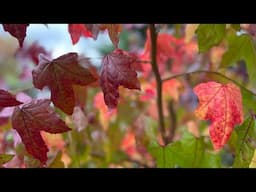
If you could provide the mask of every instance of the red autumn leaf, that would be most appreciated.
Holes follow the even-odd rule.
[[[91,31],[87,29],[85,25],[83,24],[69,24],[68,27],[68,31],[71,37],[73,45],[75,45],[79,40],[81,36],[89,37],[93,37],[93,35]]]
[[[214,82],[209,82],[207,83],[202,83],[198,85],[193,89],[199,100],[199,106],[195,111],[195,115],[199,118],[205,120],[211,120],[211,125],[209,131],[212,142],[215,150],[221,149],[227,142],[230,136],[235,125],[243,123],[242,97],[241,96],[240,89],[235,85],[231,83],[226,84],[222,84]]]
[[[66,113],[70,115],[73,113],[73,109],[75,105],[75,100],[74,91],[72,85],[87,85],[97,80],[97,78],[91,71],[91,67],[88,61],[88,68],[83,67],[79,64],[78,57],[78,53],[69,53],[56,58],[51,61],[46,58],[42,57],[39,58],[39,65],[32,71],[33,79],[33,83],[36,88],[41,89],[46,86],[50,87],[51,95],[51,99],[56,107],[60,108],[62,110]]]
[[[51,55],[50,52],[46,51],[45,48],[39,45],[38,42],[36,42],[32,43],[32,44],[28,46],[24,46],[23,48],[20,48],[17,50],[15,55],[18,57],[24,58],[28,58],[32,60],[34,63],[34,64],[38,65],[39,59],[38,60],[39,54],[43,54],[49,56]]]
[[[16,99],[13,95],[8,92],[4,90],[0,89],[0,108],[3,107],[7,107],[14,106],[22,104],[22,102],[16,100]]]
[[[135,62],[137,58],[132,56],[127,52],[123,50],[119,49],[115,49],[114,51],[107,55],[103,58],[103,64],[101,72],[100,80],[100,84],[102,88],[104,95],[104,100],[106,105],[111,109],[116,108],[118,103],[119,93],[118,89],[120,85],[130,89],[136,89],[140,90],[140,84],[137,78],[137,76],[136,72],[132,67],[132,63],[134,63]]]
[[[100,121],[102,125],[104,130],[107,130],[109,123],[110,119],[117,114],[117,109],[116,109],[109,111],[105,103],[104,102],[104,97],[102,92],[98,92],[94,97],[93,104],[94,107],[99,110],[99,121]]]
[[[120,24],[105,24],[101,25],[102,30],[103,29],[106,28],[108,31],[110,39],[116,48],[118,47],[119,39],[119,33],[120,33],[122,29],[122,25]]]
[[[81,107],[81,109],[83,109],[86,103],[87,95],[87,88],[86,86],[74,85],[73,84],[73,88],[75,99],[75,105]]]
[[[24,46],[23,45],[24,40],[26,36],[26,32],[27,28],[29,25],[30,24],[3,24],[3,26],[4,30],[8,32],[18,40],[19,42],[20,47]]]
[[[101,30],[105,30],[105,28],[103,28],[102,29],[101,24],[84,24],[88,31],[90,31],[94,40],[96,40],[100,31]]]
[[[129,157],[133,158],[137,156],[139,152],[137,151],[136,144],[135,134],[131,131],[130,131],[128,132],[127,132],[121,143],[121,147],[120,145],[121,150],[123,150]]]
[[[45,131],[51,133],[61,133],[66,132],[70,130],[66,125],[59,117],[54,111],[54,109],[50,107],[50,100],[46,99],[44,100],[33,100],[29,103],[25,104],[20,107],[15,107],[14,112],[12,116],[12,125],[14,129],[16,129],[22,140],[26,148],[27,152],[37,159],[39,159],[44,165],[47,160],[47,152],[49,151],[39,131]]]
[[[189,43],[185,44],[184,38],[177,38],[171,35],[172,34],[163,33],[159,33],[157,37],[157,56],[156,54],[158,67],[160,74],[162,74],[167,71],[171,71],[173,73],[181,73],[184,66],[184,64],[188,64],[193,63],[195,56],[197,52],[197,43],[193,41]],[[150,54],[151,56],[151,44],[150,35],[149,31],[147,31],[147,35],[143,54],[141,54],[140,59],[140,60],[145,61],[150,61],[151,59]],[[152,71],[150,63],[140,63],[143,73],[143,74],[147,78]]]

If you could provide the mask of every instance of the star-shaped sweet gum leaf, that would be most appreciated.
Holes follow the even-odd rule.
[[[47,159],[47,155],[48,149],[39,131],[45,131],[51,133],[61,133],[66,132],[71,130],[59,117],[57,113],[55,113],[54,109],[50,107],[51,100],[45,99],[43,100],[32,100],[31,102],[19,107],[15,107],[12,117],[12,127],[17,131],[21,138],[26,148],[27,152],[31,154],[35,158],[39,160],[44,164],[46,163]]]
[[[127,52],[123,50],[119,49],[115,49],[114,51],[104,57],[103,60],[102,68],[100,78],[100,84],[102,88],[104,94],[104,98],[105,104],[109,107],[107,108],[113,109],[117,107],[118,100],[119,96],[119,92],[118,89],[120,85],[130,89],[136,89],[140,90],[140,84],[137,78],[137,76],[136,72],[133,68],[132,65],[137,59],[136,57],[132,56]]]
[[[198,85],[193,89],[199,100],[199,105],[195,111],[195,115],[199,118],[205,120],[210,120],[211,124],[209,132],[215,150],[221,149],[227,142],[233,130],[234,126],[243,122],[243,114],[242,99],[241,95],[240,90],[237,86],[231,83],[225,84],[221,84],[216,82],[210,81],[212,82],[202,83]]]
[[[41,89],[46,86],[50,87],[51,95],[51,99],[55,106],[59,108],[70,116],[73,112],[73,109],[75,105],[75,100],[74,91],[72,85],[88,85],[94,82],[98,79],[97,78],[92,71],[92,67],[88,61],[88,68],[83,67],[79,64],[78,57],[78,53],[68,53],[50,61],[44,57],[39,57],[39,65],[32,71],[33,79],[33,83],[36,88]]]
[[[13,95],[8,92],[4,90],[0,89],[0,108],[5,107],[9,107],[19,105],[23,103],[21,102],[16,100],[16,99]]]
[[[3,26],[4,30],[8,32],[18,40],[19,42],[20,47],[24,46],[23,45],[24,40],[26,36],[26,32],[27,28],[29,25],[30,24],[3,24]]]
[[[71,39],[74,46],[79,40],[81,36],[89,37],[93,37],[93,35],[91,31],[87,29],[85,25],[83,24],[68,24],[68,31],[71,37]]]

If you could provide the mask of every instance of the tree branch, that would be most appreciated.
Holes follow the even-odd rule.
[[[253,92],[242,85],[234,80],[218,72],[214,71],[209,71],[200,70],[196,71],[190,72],[174,75],[173,76],[162,79],[162,82],[177,78],[184,76],[187,76],[199,73],[214,74],[224,78],[232,82],[238,86],[242,89],[246,91],[255,96],[256,96],[256,93]]]
[[[168,142],[168,137],[167,139],[166,132],[164,122],[163,108],[162,103],[162,82],[158,68],[157,63],[156,54],[157,56],[157,35],[156,31],[155,26],[154,24],[150,24],[149,27],[150,31],[151,47],[151,61],[152,69],[154,73],[156,81],[157,91],[157,106],[158,110],[159,126],[160,132],[165,146]]]

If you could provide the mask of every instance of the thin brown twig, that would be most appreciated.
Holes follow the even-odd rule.
[[[201,73],[214,74],[224,78],[232,82],[238,86],[242,89],[246,91],[255,96],[256,96],[256,93],[253,92],[242,85],[234,80],[216,71],[209,71],[200,70],[196,71],[190,72],[174,75],[173,76],[162,79],[162,82],[177,78],[185,76],[193,75],[194,74]]]
[[[162,98],[162,82],[159,71],[157,65],[157,61],[156,57],[157,53],[157,33],[154,24],[150,24],[149,27],[150,31],[151,47],[151,61],[152,69],[154,73],[156,81],[157,89],[157,106],[158,110],[159,126],[160,132],[165,146],[166,145],[168,144],[168,139],[166,135],[166,131],[165,128],[163,111]]]

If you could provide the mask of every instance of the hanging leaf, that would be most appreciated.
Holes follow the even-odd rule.
[[[75,98],[74,91],[72,85],[76,84],[77,85],[88,85],[91,83],[96,81],[98,79],[93,74],[90,63],[88,63],[88,68],[83,67],[79,65],[78,58],[78,53],[69,53],[56,58],[51,61],[44,57],[39,57],[39,65],[34,69],[32,73],[33,77],[33,83],[36,88],[42,89],[46,86],[50,87],[51,93],[51,99],[56,107],[60,108],[62,110],[66,113],[70,115],[73,113],[73,109],[75,105]]]
[[[8,32],[13,36],[19,41],[19,46],[22,47],[23,47],[23,43],[26,36],[26,32],[27,28],[29,25],[30,24],[3,24],[3,26],[4,30]]]
[[[132,56],[127,52],[123,50],[119,49],[115,49],[114,51],[107,55],[103,58],[103,61],[100,79],[100,84],[102,88],[104,95],[104,100],[109,109],[113,109],[117,107],[118,100],[119,96],[119,92],[118,89],[120,85],[126,87],[124,88],[132,89],[136,89],[140,90],[140,84],[137,78],[137,76],[136,72],[132,67],[132,63],[136,62],[136,58]]]
[[[39,131],[44,131],[55,134],[70,131],[71,129],[67,127],[65,123],[60,119],[57,113],[55,113],[54,109],[50,107],[50,100],[44,99],[46,100],[33,100],[29,103],[25,104],[20,107],[15,107],[12,117],[12,125],[14,129],[16,129],[22,140],[26,148],[27,152],[31,154],[35,158],[39,160],[44,164],[46,163],[47,159],[47,155],[48,149]]]

